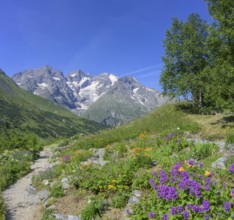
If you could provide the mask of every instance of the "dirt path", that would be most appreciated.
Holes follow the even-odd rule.
[[[44,171],[49,168],[49,163],[48,159],[52,156],[52,153],[50,149],[45,148],[40,154],[40,158],[37,160],[35,162],[31,167],[32,168],[32,172],[27,175],[19,180],[13,185],[3,192],[3,197],[6,204],[8,208],[7,211],[7,220],[33,220],[34,218],[34,214],[37,208],[39,201],[37,197],[36,193],[33,193],[33,188],[29,186],[31,186],[31,180],[32,176],[37,175],[39,171]]]

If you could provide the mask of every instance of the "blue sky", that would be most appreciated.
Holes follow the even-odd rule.
[[[132,75],[143,84],[153,88],[160,89],[159,83],[160,73],[163,65],[161,58],[164,54],[163,43],[165,36],[166,29],[170,28],[173,16],[185,21],[191,13],[199,13],[203,19],[209,20],[207,8],[204,0],[86,0],[0,0],[0,67],[10,76],[17,72],[30,68],[37,68],[44,65],[50,65],[58,69],[62,70],[65,75],[74,70],[80,69],[84,71],[95,75],[104,72],[113,73],[119,76]]]

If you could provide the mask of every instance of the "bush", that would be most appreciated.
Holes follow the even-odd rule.
[[[112,207],[117,208],[123,208],[125,207],[127,203],[129,198],[129,194],[128,194],[124,192],[117,192],[112,198]]]
[[[81,220],[91,220],[95,218],[96,217],[101,217],[102,213],[106,210],[108,205],[105,199],[94,197],[90,199],[90,200],[84,209],[82,210],[81,215]]]
[[[4,208],[6,208],[3,202],[2,196],[0,191],[0,218],[1,220],[5,220],[5,216],[6,212],[5,211],[6,209]]]

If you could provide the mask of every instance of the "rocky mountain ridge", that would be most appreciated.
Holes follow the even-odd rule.
[[[83,72],[79,70],[72,72],[66,76],[61,71],[48,66],[44,66],[38,69],[30,69],[17,73],[13,76],[13,80],[22,88],[31,92],[37,95],[45,97],[54,102],[65,106],[72,111],[83,117],[99,122],[110,125],[117,125],[128,121],[152,111],[157,107],[169,101],[169,97],[164,97],[156,90],[147,88],[140,84],[137,80],[130,76],[120,78],[113,74],[103,73],[99,75],[95,76]]]

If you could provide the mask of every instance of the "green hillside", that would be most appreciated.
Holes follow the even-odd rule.
[[[10,78],[5,75],[3,71],[0,71],[0,116],[1,114],[0,123],[0,131],[6,129],[17,129],[24,132],[30,132],[44,138],[51,137],[71,136],[75,134],[80,133],[86,134],[95,132],[103,127],[97,123],[83,119],[79,118],[74,114],[64,108],[60,106],[56,106],[48,100],[32,94],[19,88]]]
[[[130,219],[134,220],[147,219],[167,219],[162,216],[167,215],[171,219],[184,219],[182,211],[177,213],[175,218],[171,213],[171,207],[182,207],[183,212],[189,213],[191,219],[206,219],[207,212],[203,210],[199,213],[187,208],[187,204],[202,208],[207,200],[211,207],[209,211],[210,219],[232,219],[234,215],[228,208],[224,209],[224,204],[231,204],[232,200],[230,193],[233,186],[233,178],[232,171],[234,167],[233,152],[227,145],[234,142],[233,129],[223,127],[223,123],[215,116],[209,116],[209,120],[206,124],[202,115],[192,116],[182,112],[178,105],[164,105],[152,113],[128,124],[100,132],[96,134],[83,137],[78,135],[68,142],[65,149],[59,149],[53,158],[53,162],[60,161],[58,166],[36,177],[33,184],[40,189],[45,188],[51,192],[49,200],[55,206],[55,210],[42,209],[41,219],[54,219],[53,213],[78,216],[82,219],[101,219],[105,220],[116,219]],[[225,133],[226,141],[216,142],[203,142],[203,131],[206,126],[221,132]],[[192,194],[193,186],[189,186],[184,190],[178,188],[183,180],[183,174],[188,176],[189,183],[197,184],[197,194]],[[225,155],[229,155],[224,160],[225,169],[218,169],[212,166],[213,162]],[[64,191],[62,182],[65,178],[69,179],[70,183],[69,190]],[[52,183],[57,183],[52,186],[45,186],[41,183],[44,179]],[[223,188],[218,200],[216,195],[222,187],[223,181],[227,185]],[[226,143],[225,151],[221,152],[219,143]],[[165,189],[165,193],[158,197],[159,193]],[[191,141],[191,137],[197,141]],[[213,141],[216,136],[212,135]],[[216,138],[220,138],[219,134]]]

